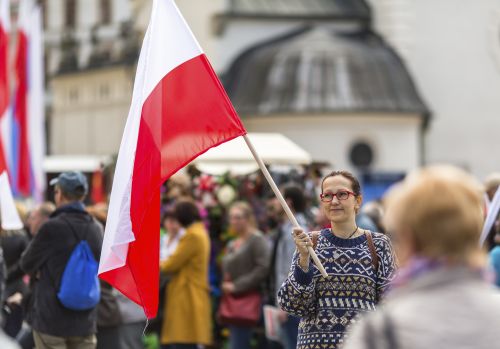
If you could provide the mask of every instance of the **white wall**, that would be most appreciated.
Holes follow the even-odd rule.
[[[222,0],[199,1],[185,0],[176,0],[176,3],[184,17],[204,51],[213,64],[214,57],[214,44],[215,40],[214,33],[214,15],[222,12],[224,8],[224,1]]]
[[[64,0],[48,0],[47,3],[47,10],[48,14],[47,21],[47,26],[49,30],[61,30],[64,26],[64,20],[65,22],[64,13],[65,15],[64,6]]]
[[[99,21],[100,17],[100,12],[99,0],[77,0],[76,10],[77,22],[76,24],[78,28],[86,30],[90,28]]]
[[[105,155],[114,154],[118,151],[131,100],[132,88],[132,69],[116,67],[88,73],[65,75],[57,77],[52,80],[53,102],[53,112],[51,125],[51,147],[52,153],[57,155],[74,154],[84,154]],[[77,98],[71,99],[71,93],[76,94]]]
[[[332,164],[336,169],[347,169],[354,170],[349,159],[350,148],[355,142],[363,140],[372,145],[375,155],[373,170],[387,172],[405,172],[418,168],[420,159],[420,119],[415,116],[396,115],[392,117],[380,115],[319,116],[303,115],[278,116],[262,118],[258,117],[243,119],[245,126],[249,132],[278,132],[287,136],[310,153],[315,161],[326,161]]]
[[[130,0],[113,0],[111,8],[112,8],[112,22],[115,23],[119,23],[127,20],[130,19],[131,15],[131,4]]]
[[[387,39],[405,54],[410,69],[424,98],[433,112],[433,117],[426,143],[426,149],[428,162],[448,162],[468,168],[481,179],[491,172],[500,170],[500,158],[491,155],[500,149],[500,138],[497,133],[500,128],[500,48],[500,2],[496,0],[420,0],[416,1],[406,0],[395,1],[383,0],[373,0],[379,18],[391,18],[391,22],[384,24],[379,21],[379,27],[388,35]]]

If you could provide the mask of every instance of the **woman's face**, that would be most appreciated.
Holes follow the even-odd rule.
[[[240,233],[245,231],[247,229],[249,222],[247,218],[242,210],[236,207],[234,207],[230,209],[229,214],[229,222],[230,226],[236,233]]]
[[[326,217],[333,223],[342,223],[351,221],[355,219],[356,213],[360,206],[361,202],[361,196],[356,197],[350,194],[349,195],[346,200],[339,200],[337,196],[334,196],[332,202],[327,202],[321,201],[321,206]],[[351,181],[343,176],[337,175],[338,176],[329,177],[324,180],[322,190],[323,195],[328,194],[336,194],[343,191],[353,192]]]
[[[180,231],[181,227],[180,223],[175,218],[171,217],[168,217],[164,219],[163,226],[164,228],[169,234],[174,235],[175,235]]]

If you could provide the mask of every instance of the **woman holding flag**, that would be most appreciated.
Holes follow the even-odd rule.
[[[297,349],[306,349],[320,347],[337,348],[343,341],[343,337],[347,327],[354,323],[360,314],[373,311],[392,278],[395,267],[395,258],[390,241],[385,235],[358,228],[355,219],[362,202],[360,183],[352,174],[346,171],[334,171],[326,176],[322,182],[320,198],[322,210],[331,223],[331,228],[324,229],[319,232],[306,233],[299,229],[294,229],[294,238],[297,249],[293,259],[289,275],[278,292],[278,303],[282,309],[301,318],[297,345]],[[308,249],[312,245],[329,276],[324,278],[315,266],[309,264],[310,255]]]

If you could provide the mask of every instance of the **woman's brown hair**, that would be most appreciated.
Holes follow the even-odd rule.
[[[326,175],[323,179],[321,183],[321,192],[323,192],[323,185],[325,180],[330,177],[341,176],[342,176],[347,179],[351,182],[352,190],[357,197],[361,194],[361,187],[359,181],[351,172],[343,170],[339,170],[337,171],[333,171]]]

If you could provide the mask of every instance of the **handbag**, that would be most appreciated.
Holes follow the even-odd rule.
[[[262,298],[260,292],[256,290],[235,294],[231,294],[227,293],[223,294],[218,311],[218,318],[221,324],[228,325],[251,327],[256,325],[260,319],[261,315]]]

